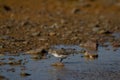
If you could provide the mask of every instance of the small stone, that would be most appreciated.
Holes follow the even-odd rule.
[[[0,54],[0,56],[4,56],[4,54]]]
[[[55,36],[57,34],[55,32],[51,32],[50,31],[49,36]]]
[[[94,32],[98,32],[99,31],[99,27],[95,27],[91,30]]]
[[[48,39],[42,38],[37,39],[40,41],[46,41]]]
[[[67,20],[63,19],[61,19],[61,24],[67,24],[68,23]]]
[[[24,26],[32,24],[29,22],[31,21],[26,20],[21,22],[21,26]]]
[[[40,32],[35,32],[30,35],[34,36],[40,36]]]
[[[19,74],[23,77],[30,76],[31,74],[24,72],[22,72]]]
[[[5,46],[0,45],[0,49],[1,49]]]
[[[72,11],[73,14],[76,14],[80,12],[80,9],[76,8],[75,7]]]
[[[77,40],[79,38],[76,36],[74,37],[72,37],[71,40]]]
[[[112,32],[104,30],[101,30],[97,33],[102,34],[111,34]]]
[[[29,45],[29,41],[24,41],[23,44],[27,45],[28,43]]]
[[[19,61],[13,62],[15,61],[9,61],[8,64],[11,65],[21,65],[21,61],[17,60]]]
[[[11,61],[9,61],[9,62],[7,63],[11,65],[15,63]]]
[[[9,6],[5,5],[3,7],[5,11],[11,11],[12,10]]]
[[[57,28],[58,30],[59,27],[57,23],[55,23],[51,26],[49,27],[52,28]]]
[[[44,29],[48,28],[48,25],[41,25],[41,28]]]

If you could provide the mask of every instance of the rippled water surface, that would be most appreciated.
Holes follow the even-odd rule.
[[[36,59],[38,60],[32,59],[32,55],[20,53],[20,55],[1,55],[0,58],[0,62],[5,64],[0,65],[0,75],[5,77],[6,79],[11,80],[119,80],[120,78],[120,48],[115,49],[111,46],[107,46],[109,47],[99,47],[98,51],[97,52],[99,56],[97,59],[88,59],[84,57],[81,57],[84,55],[81,53],[71,55],[66,59],[63,61],[65,65],[64,67],[56,66],[52,66],[50,65],[58,61],[58,58],[53,57],[53,56],[46,59]],[[58,49],[60,48],[73,49],[79,50],[83,49],[76,45],[68,45],[70,46],[64,45],[56,45],[58,46],[53,46]],[[10,62],[20,62],[20,65],[19,63],[15,65]],[[22,75],[22,73],[26,73],[29,75]]]

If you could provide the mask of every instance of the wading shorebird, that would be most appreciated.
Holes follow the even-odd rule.
[[[65,60],[69,55],[73,53],[73,50],[70,50],[62,48],[60,49],[54,49],[56,50],[52,49],[49,49],[48,53],[54,56],[55,57],[60,58],[60,62],[62,62],[64,58]]]

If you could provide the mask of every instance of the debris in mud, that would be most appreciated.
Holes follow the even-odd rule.
[[[56,62],[58,63],[54,63],[50,66],[54,66],[63,67],[65,65],[61,62]]]
[[[24,72],[22,72],[19,74],[23,77],[30,76],[31,74]]]
[[[17,60],[19,61],[9,61],[8,64],[11,65],[21,65],[22,64],[22,60]]]
[[[41,54],[41,55],[48,52],[47,51],[45,48],[39,48],[37,49],[31,50],[24,53],[33,54]]]

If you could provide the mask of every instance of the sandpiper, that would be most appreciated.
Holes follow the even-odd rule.
[[[51,49],[47,52],[50,54],[54,56],[55,57],[56,57],[60,58],[60,62],[64,61],[62,60],[68,57],[68,55],[72,54],[71,53],[71,50],[67,50],[62,48],[63,49],[57,49],[53,50],[55,49]]]

